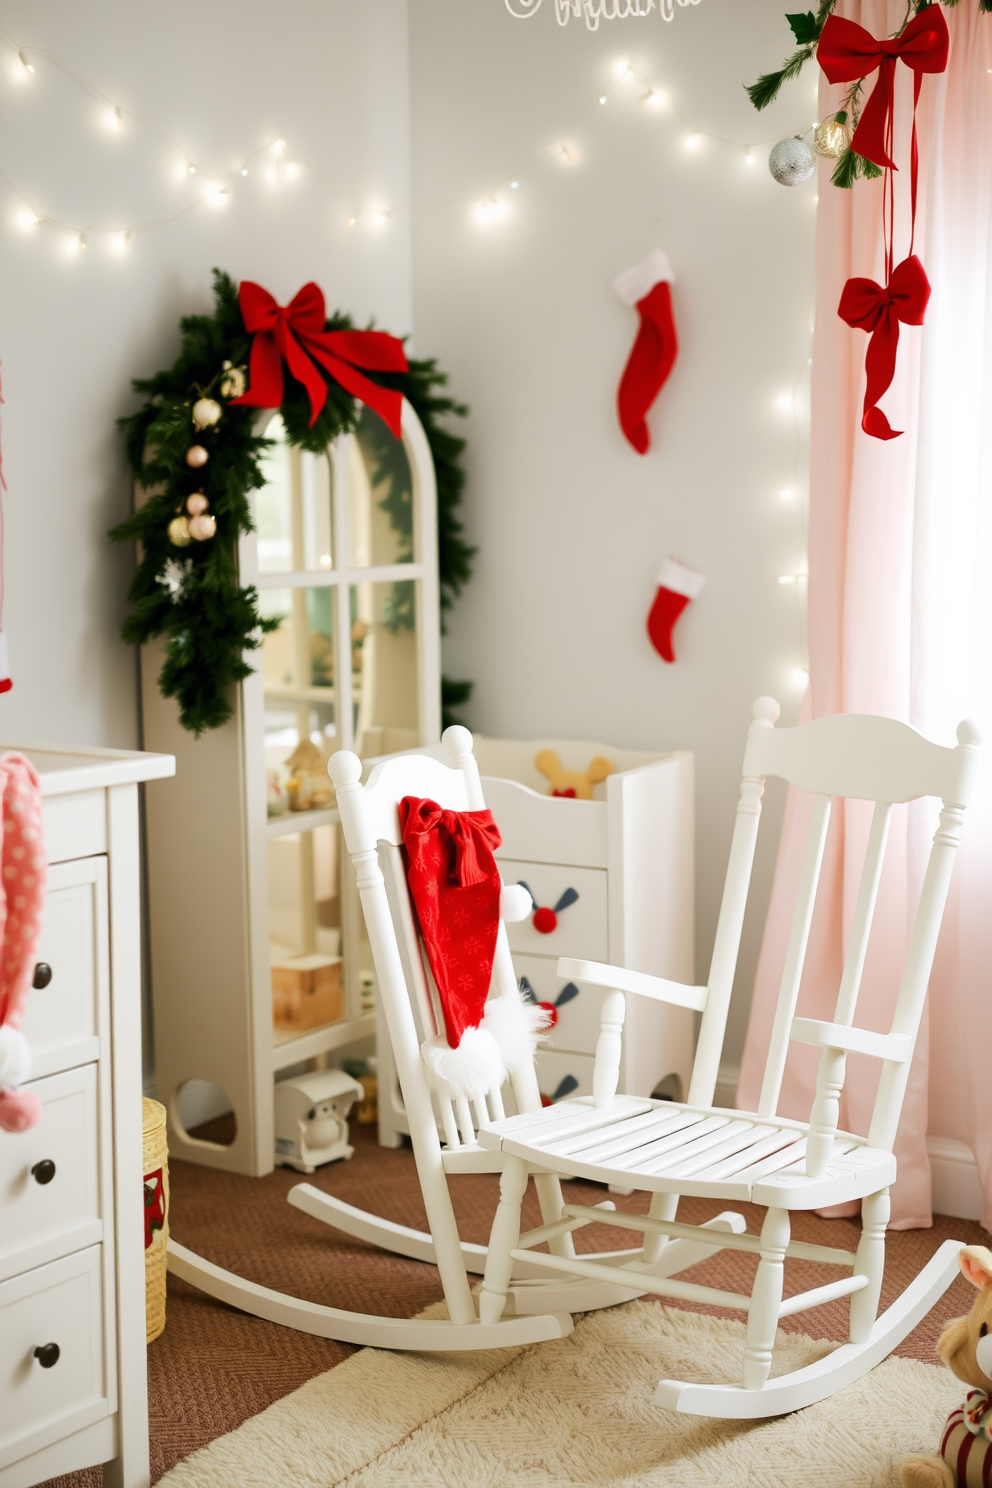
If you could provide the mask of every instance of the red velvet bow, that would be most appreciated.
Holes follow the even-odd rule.
[[[490,811],[458,812],[444,810],[433,800],[405,796],[399,803],[399,819],[408,861],[407,881],[423,935],[431,971],[439,994],[449,1047],[457,1048],[466,1027],[477,1027],[482,1018],[490,985],[498,931],[501,878],[493,854],[502,841]]]
[[[899,37],[877,40],[865,29],[853,21],[834,15],[829,16],[822,30],[817,49],[817,59],[830,83],[853,82],[878,68],[878,81],[864,107],[852,141],[852,150],[883,168],[896,169],[891,156],[892,116],[896,60],[901,59],[914,73],[914,115],[923,73],[939,73],[946,69],[949,46],[949,33],[940,4],[932,4],[916,14]]]
[[[312,427],[327,397],[327,382],[315,363],[319,363],[336,382],[379,414],[397,439],[401,432],[402,393],[382,387],[362,375],[356,368],[396,372],[407,371],[407,362],[401,341],[387,333],[375,331],[325,331],[325,305],[323,293],[313,281],[303,286],[287,307],[280,307],[271,294],[255,282],[243,281],[239,289],[239,304],[245,327],[253,336],[250,359],[250,389],[231,403],[266,408],[280,408],[283,398],[283,359],[294,377],[308,390]]]
[[[867,278],[850,278],[844,287],[837,312],[851,327],[865,330],[871,336],[866,356],[866,387],[862,423],[863,430],[874,437],[887,440],[897,437],[902,431],[892,430],[885,415],[876,405],[892,382],[896,364],[900,322],[912,325],[922,325],[931,290],[922,263],[916,255],[910,255],[893,269],[885,287]]]

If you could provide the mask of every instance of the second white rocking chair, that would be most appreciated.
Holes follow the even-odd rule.
[[[559,975],[605,989],[592,1097],[571,1098],[543,1111],[490,1122],[478,1133],[481,1145],[506,1159],[480,1302],[481,1319],[490,1324],[500,1317],[512,1265],[525,1256],[551,1274],[601,1280],[618,1276],[592,1258],[533,1254],[518,1242],[520,1203],[530,1171],[537,1167],[650,1193],[649,1214],[606,1213],[566,1203],[565,1218],[591,1219],[644,1234],[643,1250],[619,1268],[657,1294],[741,1309],[748,1317],[741,1384],[724,1386],[665,1380],[657,1387],[656,1404],[683,1412],[752,1419],[791,1411],[822,1399],[875,1366],[912,1329],[957,1274],[960,1244],[949,1239],[896,1301],[878,1318],[890,1186],[897,1175],[893,1147],[965,807],[972,794],[978,736],[973,724],[960,724],[957,749],[941,748],[895,720],[845,714],[777,731],[778,705],[766,697],[756,702],[746,750],[739,806],[708,984],[690,988],[624,969],[562,958]],[[773,774],[814,795],[811,824],[760,1097],[755,1112],[716,1109],[712,1104],[753,859],[764,778]],[[854,1019],[893,805],[933,795],[943,802],[889,1033],[857,1028]],[[862,877],[833,1022],[794,1016],[831,807],[832,796],[875,802]],[[626,995],[645,996],[700,1010],[702,1023],[692,1079],[685,1104],[616,1095]],[[722,1246],[754,1253],[760,1258],[750,1296],[655,1275],[669,1244],[700,1238],[700,1229],[675,1221],[681,1194],[766,1206],[761,1234],[726,1234]],[[846,1295],[850,1297],[850,1340],[812,1366],[769,1379],[778,1320]],[[818,1209],[860,1199],[863,1231],[856,1253],[792,1241],[789,1211]],[[866,1054],[882,1061],[881,1076],[868,1138],[837,1130],[847,1053]],[[776,1114],[790,1039],[822,1048],[815,1100],[806,1123]],[[828,1284],[784,1298],[784,1263],[790,1257],[830,1264],[850,1273]]]

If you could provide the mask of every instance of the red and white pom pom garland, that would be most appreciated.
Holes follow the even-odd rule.
[[[698,596],[705,584],[705,576],[673,558],[667,558],[662,566],[657,577],[657,589],[647,622],[647,630],[653,646],[665,662],[675,663],[672,633],[676,622],[690,601]]]
[[[645,454],[651,444],[645,418],[672,369],[679,350],[671,299],[671,287],[674,277],[667,254],[655,248],[646,259],[622,273],[613,284],[622,301],[638,309],[639,328],[618,388],[617,402],[620,427],[637,453]]]

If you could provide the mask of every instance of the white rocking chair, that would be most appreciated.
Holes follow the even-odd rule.
[[[765,697],[755,704],[746,748],[741,793],[708,985],[693,988],[606,965],[563,958],[557,965],[560,976],[605,989],[592,1097],[569,1098],[548,1109],[491,1122],[479,1131],[480,1144],[506,1160],[480,1301],[481,1322],[491,1326],[500,1316],[512,1266],[523,1258],[553,1274],[614,1281],[618,1271],[589,1258],[536,1254],[518,1237],[520,1204],[529,1172],[539,1167],[651,1194],[649,1215],[607,1213],[566,1203],[566,1219],[593,1219],[644,1234],[643,1252],[619,1267],[653,1294],[737,1308],[748,1314],[742,1384],[721,1386],[663,1380],[656,1389],[656,1405],[685,1412],[732,1418],[757,1418],[785,1413],[825,1398],[881,1361],[926,1313],[957,1273],[958,1242],[948,1240],[892,1306],[878,1318],[890,1185],[897,1175],[893,1147],[965,807],[971,797],[979,737],[972,723],[959,725],[957,749],[938,747],[898,721],[853,714],[777,731],[778,704]],[[811,824],[762,1087],[756,1112],[714,1109],[712,1104],[754,853],[764,778],[772,774],[815,796]],[[891,803],[938,795],[942,803],[890,1033],[870,1032],[853,1024],[891,813]],[[833,1023],[794,1017],[831,805],[834,795],[876,802]],[[625,1001],[630,993],[700,1010],[702,1021],[694,1069],[685,1104],[616,1096]],[[675,1222],[679,1194],[766,1205],[761,1234],[725,1234],[721,1246],[757,1253],[759,1262],[750,1296],[670,1279],[654,1281],[670,1244],[700,1238],[699,1228]],[[813,1365],[769,1380],[778,1319],[850,1295],[850,1340]],[[855,1253],[791,1241],[789,1211],[816,1209],[861,1199],[863,1233]],[[848,1051],[882,1060],[880,1083],[867,1139],[837,1129]],[[776,1115],[789,1039],[822,1048],[816,1094],[808,1123]],[[784,1262],[790,1257],[837,1265],[850,1275],[783,1300]]]
[[[627,1277],[614,1281],[614,1271],[641,1257],[641,1249],[596,1254],[597,1277],[551,1276],[526,1256],[502,1265],[506,1282],[495,1317],[484,1322],[478,1316],[467,1276],[485,1272],[488,1248],[460,1241],[447,1179],[459,1173],[501,1173],[507,1161],[499,1151],[482,1148],[476,1136],[481,1125],[505,1117],[501,1090],[495,1087],[479,1103],[431,1097],[420,1044],[436,1034],[440,1021],[426,973],[403,865],[397,804],[406,795],[429,797],[448,810],[482,810],[485,803],[468,729],[449,728],[443,738],[448,764],[423,754],[396,755],[376,765],[365,788],[360,785],[362,763],[356,755],[340,751],[329,763],[346,844],[354,865],[384,1014],[406,1111],[430,1233],[413,1230],[344,1203],[309,1183],[297,1184],[288,1194],[289,1203],[339,1230],[395,1253],[438,1266],[449,1321],[390,1318],[327,1307],[255,1284],[202,1258],[170,1238],[168,1270],[213,1297],[256,1316],[309,1333],[355,1344],[420,1351],[449,1351],[519,1346],[570,1334],[573,1312],[593,1310],[644,1295],[649,1285],[716,1253],[729,1236],[746,1228],[742,1216],[722,1213],[692,1237],[671,1242],[651,1269],[651,1278]],[[543,1224],[513,1242],[521,1248],[548,1242],[553,1253],[566,1260],[575,1254],[570,1233],[613,1210],[612,1201],[589,1210],[589,1215],[565,1215],[557,1173],[510,1158],[513,1169],[534,1176]],[[508,1064],[515,1108],[536,1120],[542,1107],[530,1045]],[[505,930],[500,924],[490,997],[520,997]]]

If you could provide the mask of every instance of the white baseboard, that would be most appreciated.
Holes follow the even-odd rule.
[[[931,1166],[933,1195],[932,1204],[936,1213],[972,1220],[980,1220],[985,1208],[985,1198],[973,1152],[966,1143],[953,1139],[932,1135],[927,1137],[927,1148]]]
[[[978,1221],[985,1210],[985,1198],[973,1152],[966,1143],[954,1139],[931,1135],[926,1140],[932,1175],[932,1204],[934,1212],[952,1217]],[[715,1093],[715,1105],[733,1108],[736,1104],[736,1091],[740,1072],[739,1065],[725,1063],[720,1066]]]

